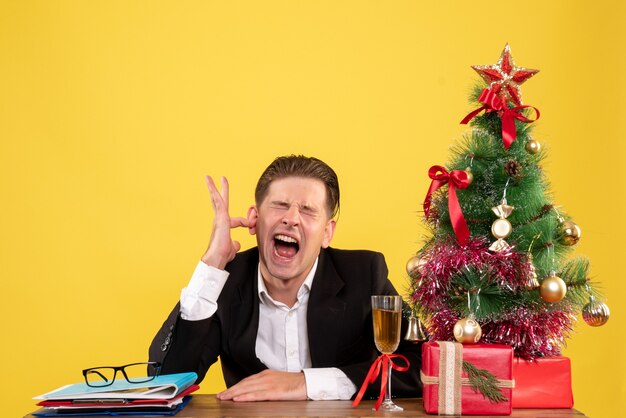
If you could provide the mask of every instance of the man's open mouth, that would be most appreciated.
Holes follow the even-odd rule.
[[[281,234],[274,235],[274,246],[276,254],[282,257],[287,258],[291,258],[295,256],[299,250],[299,243],[295,238],[291,237]]]

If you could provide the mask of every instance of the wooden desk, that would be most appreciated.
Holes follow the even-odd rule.
[[[190,403],[174,417],[179,418],[222,417],[371,417],[375,418],[392,416],[397,417],[434,417],[424,412],[421,399],[396,399],[396,403],[404,408],[404,411],[391,413],[377,412],[372,410],[375,401],[362,401],[358,407],[352,408],[351,401],[284,401],[262,402],[243,402],[221,401],[217,400],[214,395],[194,395]],[[585,417],[585,415],[573,409],[514,409],[511,417],[528,418],[578,418]],[[24,418],[34,418],[33,415],[28,415]]]

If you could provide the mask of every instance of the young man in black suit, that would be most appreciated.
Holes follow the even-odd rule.
[[[207,182],[215,215],[210,243],[187,287],[182,290],[181,299],[156,335],[149,350],[150,360],[162,362],[162,373],[194,371],[202,381],[209,367],[220,357],[227,389],[218,395],[218,399],[240,401],[330,399],[349,399],[354,396],[378,354],[373,339],[370,295],[397,293],[387,276],[388,271],[382,254],[364,250],[340,250],[329,247],[334,234],[339,206],[339,187],[336,173],[327,165],[318,159],[294,155],[275,159],[260,177],[255,193],[255,205],[250,207],[246,218],[230,216],[228,209],[228,182],[222,177],[221,193],[209,176]],[[412,367],[405,373],[393,373],[393,393],[398,396],[421,397],[421,384],[419,380],[420,346],[403,341],[397,351],[409,359]],[[250,233],[256,235],[258,247],[241,252],[239,243],[231,239],[230,229],[240,227],[248,228]],[[376,397],[381,387],[375,384],[368,389],[367,395]]]

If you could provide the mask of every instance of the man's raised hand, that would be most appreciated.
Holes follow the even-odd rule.
[[[201,259],[207,265],[222,269],[235,257],[241,246],[239,242],[232,240],[230,232],[231,228],[243,227],[252,228],[254,227],[248,219],[241,217],[230,217],[228,210],[229,200],[229,188],[227,178],[221,177],[221,193],[217,188],[213,180],[210,176],[206,176],[206,182],[210,193],[211,201],[215,216],[209,245],[207,250]]]

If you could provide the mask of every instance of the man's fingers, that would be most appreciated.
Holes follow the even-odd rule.
[[[226,177],[222,176],[221,179],[221,186],[222,184],[221,195],[222,199],[225,205],[226,210],[228,211],[229,203],[229,185],[227,180]]]
[[[227,179],[223,175],[221,178],[221,191],[218,190],[216,185],[214,181],[211,176],[207,175],[206,174],[205,178],[211,197],[212,204],[215,210],[223,210],[228,214],[229,202],[229,184]]]
[[[258,373],[247,377],[243,379],[236,384],[218,394],[218,398],[222,400],[236,400],[245,396],[249,398],[251,393],[266,390],[266,385],[263,378]]]
[[[265,388],[251,386],[249,387],[242,387],[232,391],[226,391],[219,394],[218,398],[221,400],[246,401],[256,401],[275,400],[279,399],[272,391]]]
[[[231,236],[231,229],[242,226],[248,227],[249,221],[243,218],[231,218],[228,212],[229,186],[227,179],[221,176],[221,191],[219,191],[212,177],[207,175],[205,178],[210,194],[211,201],[214,213],[213,224],[209,245],[205,253],[202,257],[202,261],[208,265],[223,269],[227,263],[233,259],[241,247],[240,243],[233,240]]]
[[[223,400],[233,400],[244,395],[249,391],[244,387],[236,385],[218,394],[218,399]]]
[[[246,402],[261,401],[265,401],[278,400],[273,397],[268,393],[264,391],[259,392],[252,392],[248,393],[238,396],[233,397],[232,400],[238,402]]]
[[[221,205],[220,204],[222,199],[220,194],[213,180],[209,175],[205,176],[205,180],[210,193],[211,202],[213,207],[216,212]]]
[[[306,400],[306,386],[303,373],[281,372],[267,370],[257,374],[247,377],[218,395],[218,399],[222,400],[245,401],[284,400]]]
[[[244,227],[248,227],[250,226],[250,222],[246,218],[240,217],[230,218],[230,226],[231,228]]]
[[[217,189],[213,180],[211,176],[207,175],[205,176],[205,180],[209,189],[210,192],[217,191]]]

